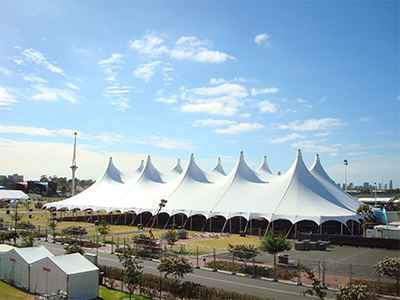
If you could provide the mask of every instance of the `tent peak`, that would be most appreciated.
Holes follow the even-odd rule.
[[[216,166],[213,170],[215,172],[217,172],[223,175],[226,175],[226,173],[222,165],[222,162],[221,157],[218,157],[217,161],[217,165]]]
[[[123,182],[120,170],[115,166],[113,162],[112,157],[110,157],[109,160],[106,170],[103,176],[103,179],[109,179],[116,182],[123,183]]]
[[[188,178],[197,181],[201,182],[208,183],[210,182],[207,177],[205,173],[196,163],[194,158],[194,154],[193,153],[190,155],[190,159],[186,169],[183,175],[183,178]]]
[[[149,155],[148,154],[146,161],[146,163],[144,167],[140,176],[139,180],[147,179],[147,180],[159,183],[163,183],[163,181],[161,177],[161,174],[156,168],[153,164],[151,160],[151,156]]]
[[[143,158],[140,162],[140,164],[136,171],[139,173],[144,169],[144,161]]]
[[[177,161],[175,167],[171,170],[174,172],[179,173],[179,174],[183,172],[183,170],[181,164],[181,159],[179,158],[177,158]]]
[[[273,174],[270,168],[269,167],[267,159],[267,157],[268,156],[264,155],[264,158],[262,163],[258,169],[258,171],[261,171],[265,173],[272,174]]]
[[[244,157],[244,152],[242,151],[241,150],[239,159],[235,167],[231,172],[232,176],[233,176],[232,180],[237,180],[235,179],[243,180],[256,183],[265,183],[258,176],[255,171],[252,170],[248,165]]]

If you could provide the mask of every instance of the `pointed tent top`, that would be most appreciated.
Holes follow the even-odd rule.
[[[190,159],[186,169],[183,175],[183,178],[192,179],[192,180],[201,182],[208,183],[210,182],[207,177],[205,173],[196,163],[194,158],[194,154],[193,153],[190,155]]]
[[[269,167],[267,160],[267,156],[265,155],[264,154],[264,158],[262,163],[260,167],[259,166],[259,171],[263,171],[264,172],[272,175],[273,174]]]
[[[301,149],[298,149],[297,152],[297,157],[301,159],[302,159],[302,154]]]
[[[124,183],[122,179],[122,175],[120,171],[113,163],[112,157],[109,157],[109,162],[105,172],[102,178],[104,180],[108,180],[115,181],[120,183]]]
[[[156,169],[151,160],[151,156],[149,154],[146,159],[146,163],[139,178],[139,180],[147,180],[160,183],[163,183],[163,181],[161,177],[161,173]]]
[[[181,159],[179,158],[177,158],[177,161],[176,166],[171,170],[174,172],[179,173],[179,174],[183,172],[183,170],[181,164]]]
[[[222,165],[222,162],[220,157],[219,156],[217,160],[217,164],[216,166],[213,170],[213,171],[221,174],[225,176],[226,174],[226,173]]]
[[[242,152],[241,150],[239,159],[235,167],[231,172],[232,176],[233,176],[232,180],[239,179],[256,183],[265,183],[258,176],[255,171],[252,170],[248,165],[245,160],[243,150]]]
[[[322,177],[332,183],[335,184],[335,183],[333,180],[327,173],[323,167],[321,163],[319,154],[316,154],[314,162],[310,169],[310,172],[314,175],[318,175]]]
[[[140,164],[136,171],[138,173],[140,173],[144,168],[144,160],[141,160]]]

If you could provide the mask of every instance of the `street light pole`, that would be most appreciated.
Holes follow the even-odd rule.
[[[345,186],[344,190],[347,191],[347,176],[348,160],[346,159],[344,160],[345,176]]]

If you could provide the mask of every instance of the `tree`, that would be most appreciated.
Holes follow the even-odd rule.
[[[364,284],[353,284],[348,286],[340,288],[340,289],[336,297],[337,300],[374,300],[377,298],[376,297],[373,292],[371,292],[368,286]]]
[[[175,230],[169,230],[165,232],[162,238],[166,240],[167,240],[168,244],[172,247],[178,239],[178,238],[177,234]]]
[[[289,241],[283,236],[276,236],[272,234],[267,234],[263,239],[261,245],[261,250],[273,255],[274,265],[274,274],[275,280],[277,279],[276,264],[276,254],[291,249],[291,245]]]
[[[84,253],[84,251],[78,244],[74,243],[72,244],[66,245],[64,248],[66,254],[79,253],[83,255]]]
[[[109,233],[110,229],[110,227],[105,221],[101,221],[103,222],[100,222],[97,229],[100,234],[101,234],[103,238],[103,243],[105,240],[105,236]]]
[[[57,224],[55,218],[52,217],[50,220],[49,227],[51,229],[52,235],[53,243],[55,243],[56,235],[56,230]],[[47,237],[46,238],[47,240]]]
[[[258,249],[253,245],[233,245],[229,244],[228,246],[228,250],[232,255],[240,260],[245,262],[245,263],[251,259],[255,258],[258,254]]]
[[[129,246],[123,248],[122,252],[117,255],[123,267],[123,281],[126,285],[128,289],[129,293],[129,299],[131,299],[134,291],[136,287],[140,281],[143,275],[142,266],[135,256],[135,250]]]
[[[34,243],[34,235],[30,232],[28,231],[21,234],[22,238],[22,245],[21,243],[20,247],[33,247]]]
[[[87,231],[84,227],[80,226],[71,226],[62,230],[62,233],[65,235],[74,237],[74,239],[81,238],[82,236],[87,234]]]
[[[308,278],[310,279],[312,283],[311,287],[304,291],[304,295],[316,296],[319,300],[324,300],[328,292],[324,291],[324,287],[319,279],[315,276],[314,272],[313,272],[307,268],[303,267],[303,269],[306,273]],[[298,271],[301,272],[301,270]]]
[[[158,266],[158,270],[165,273],[163,277],[168,278],[169,275],[171,275],[174,277],[176,281],[178,281],[183,278],[185,274],[193,272],[193,269],[191,265],[186,258],[182,257],[174,256],[169,256],[162,258],[160,263]]]
[[[399,285],[400,279],[400,257],[387,257],[382,260],[382,261],[378,262],[375,266],[376,271],[379,275],[394,278],[396,281],[396,293],[398,297],[400,294],[400,283]]]

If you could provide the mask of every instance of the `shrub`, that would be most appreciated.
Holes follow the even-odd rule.
[[[337,300],[373,300],[377,299],[375,295],[373,294],[368,286],[369,285],[361,284],[354,284],[341,288],[336,296]]]

